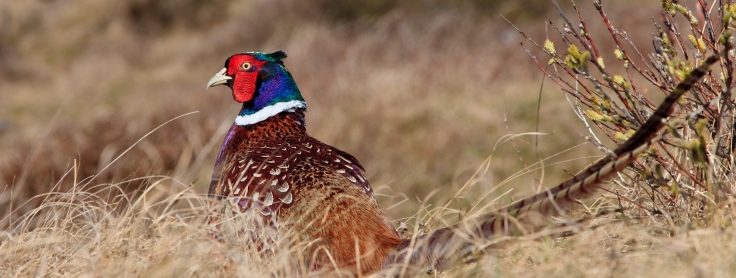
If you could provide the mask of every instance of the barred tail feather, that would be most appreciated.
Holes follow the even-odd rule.
[[[544,220],[559,214],[582,199],[589,198],[604,186],[603,181],[629,165],[643,152],[662,139],[662,135],[658,135],[665,125],[664,121],[672,112],[674,105],[681,96],[688,91],[709,71],[709,67],[720,59],[719,53],[707,58],[704,63],[689,74],[662,103],[651,117],[630,138],[614,151],[615,157],[598,161],[570,179],[552,188],[524,199],[505,208],[452,226],[437,230],[399,244],[395,253],[385,260],[384,266],[400,265],[418,269],[444,269],[470,254],[474,247],[472,239],[482,238],[489,239],[499,235],[516,234],[519,227],[527,226],[531,230],[548,221]]]
[[[628,166],[638,155],[647,150],[663,137],[657,136],[633,150],[620,156],[613,160],[602,160],[570,179],[555,187],[525,199],[498,211],[491,213],[441,229],[435,230],[412,241],[408,240],[402,243],[397,247],[398,251],[385,261],[385,265],[408,263],[409,266],[422,268],[443,269],[472,252],[474,247],[471,239],[485,238],[518,233],[518,227],[523,226],[532,228],[541,226],[546,223],[545,219],[557,215],[562,211],[566,210],[578,200],[590,197],[600,188],[603,181],[620,170]]]

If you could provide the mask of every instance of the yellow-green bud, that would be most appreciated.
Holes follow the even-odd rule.
[[[624,54],[623,53],[620,49],[616,48],[614,51],[614,54],[616,58],[620,60],[624,60],[625,58]]]
[[[553,42],[548,39],[544,41],[544,49],[552,55],[556,55],[556,50],[554,46]]]

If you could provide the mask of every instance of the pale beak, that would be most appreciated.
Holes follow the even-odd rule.
[[[225,74],[227,70],[228,69],[224,68],[216,74],[209,80],[207,84],[207,88],[208,88],[219,85],[226,84],[228,80],[233,79]]]

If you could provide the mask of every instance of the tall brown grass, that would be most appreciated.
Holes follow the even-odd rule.
[[[70,3],[22,1],[2,3],[0,33],[0,174],[3,237],[0,244],[0,276],[286,276],[307,271],[289,263],[289,250],[265,259],[237,238],[220,243],[207,237],[202,219],[204,198],[215,153],[238,108],[225,90],[204,91],[204,84],[232,52],[283,50],[290,54],[286,62],[309,105],[307,124],[311,135],[355,155],[368,170],[367,174],[390,218],[414,227],[437,227],[505,203],[540,189],[538,181],[549,186],[604,154],[591,147],[580,147],[587,129],[548,80],[542,92],[540,131],[548,136],[515,136],[512,142],[505,135],[535,131],[539,88],[542,77],[536,65],[518,44],[523,38],[496,14],[503,13],[535,40],[549,37],[563,54],[562,43],[542,21],[549,18],[559,26],[563,24],[549,3],[532,10],[509,2],[477,1],[414,5],[414,1],[379,1],[368,9],[327,1],[129,1],[107,2],[80,0]],[[580,235],[560,241],[544,240],[540,234],[506,240],[475,264],[452,270],[447,276],[465,277],[469,275],[578,276],[623,275],[727,276],[734,273],[731,243],[733,232],[728,221],[699,225],[693,231],[659,216],[600,220],[606,226],[593,230],[576,230]],[[625,1],[607,6],[608,15],[637,43],[648,45],[651,17],[659,13],[659,4]],[[599,44],[599,49],[610,70],[622,70],[614,61],[615,44]],[[603,22],[587,19],[592,39],[605,40],[608,35]],[[581,13],[592,19],[597,13],[592,5],[580,3]],[[192,111],[200,111],[173,121],[146,135],[164,122]],[[436,210],[449,201],[449,210]],[[543,50],[532,50],[540,58]]]
[[[184,173],[202,193],[208,185],[209,169],[216,149],[210,143],[220,141],[223,133],[215,130],[232,121],[237,106],[222,89],[205,93],[197,76],[208,76],[232,53],[253,50],[284,49],[290,56],[286,62],[310,105],[308,114],[309,132],[320,139],[356,155],[367,168],[372,183],[383,195],[407,195],[380,200],[388,205],[411,199],[390,212],[395,219],[416,208],[416,200],[438,189],[436,196],[450,196],[491,153],[496,140],[507,133],[502,117],[508,113],[512,132],[529,131],[535,115],[537,82],[542,79],[524,53],[516,47],[515,31],[498,17],[462,7],[412,10],[406,3],[365,20],[348,16],[345,20],[323,17],[315,7],[302,9],[301,1],[243,3],[227,2],[212,4],[228,12],[215,18],[208,17],[211,7],[201,10],[202,22],[176,23],[182,19],[163,20],[178,10],[200,10],[195,7],[140,1],[105,4],[81,0],[78,9],[41,2],[8,5],[7,58],[18,62],[4,68],[11,73],[0,84],[5,100],[0,115],[8,127],[2,137],[1,183],[17,190],[12,194],[16,207],[32,196],[50,191],[77,158],[82,178],[90,177],[154,126],[191,110],[201,112],[174,122],[153,133],[95,179],[99,182],[116,182],[145,175]],[[556,136],[546,136],[537,150],[542,158],[582,142],[572,127],[557,121],[543,121],[541,132],[558,132]],[[524,167],[515,159],[495,165],[481,182],[492,185]],[[549,113],[563,104],[545,93],[543,113]],[[516,156],[510,148],[500,148],[498,155],[508,157]],[[63,180],[57,190],[66,191],[73,185]],[[487,189],[477,188],[463,196],[473,196]],[[529,148],[525,150],[526,159],[536,159]],[[583,161],[567,165],[579,168],[587,162]],[[561,171],[547,177],[565,177]],[[515,97],[527,93],[528,99]],[[135,190],[140,184],[125,187]]]

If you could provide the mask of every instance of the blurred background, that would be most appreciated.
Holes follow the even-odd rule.
[[[463,211],[479,200],[493,200],[509,189],[516,198],[539,188],[537,180],[550,187],[603,155],[589,144],[570,149],[586,142],[580,135],[588,133],[556,85],[548,80],[541,91],[541,117],[537,118],[542,72],[519,43],[523,43],[544,67],[547,58],[500,16],[504,16],[541,44],[548,35],[555,43],[560,36],[545,21],[550,20],[562,30],[564,23],[549,0],[513,1],[489,0],[454,1],[314,0],[141,0],[109,1],[87,0],[0,0],[0,211],[23,214],[39,202],[30,197],[53,191],[66,191],[79,182],[101,196],[117,196],[105,184],[116,184],[130,197],[162,176],[169,176],[206,195],[216,151],[239,109],[227,88],[219,87],[205,91],[205,84],[231,54],[249,51],[284,51],[290,56],[285,61],[309,105],[307,120],[309,134],[356,156],[362,163],[380,202],[392,219],[403,219],[417,212],[423,200],[439,205],[458,193],[451,206]],[[652,15],[656,15],[661,2],[624,0],[605,3],[609,17],[646,53],[651,52]],[[611,40],[590,0],[577,3],[597,42]],[[504,135],[535,131],[537,123],[544,137],[523,136],[494,148]],[[569,18],[576,19],[569,1],[560,1]],[[613,58],[613,45],[597,45],[602,52]],[[156,127],[176,117],[194,111],[200,111],[175,120],[145,136]],[[545,158],[543,171],[535,164]],[[531,174],[523,173],[528,165],[534,169]],[[508,204],[508,196],[496,205]],[[482,174],[470,179],[479,168]],[[458,191],[468,181],[468,188]]]

